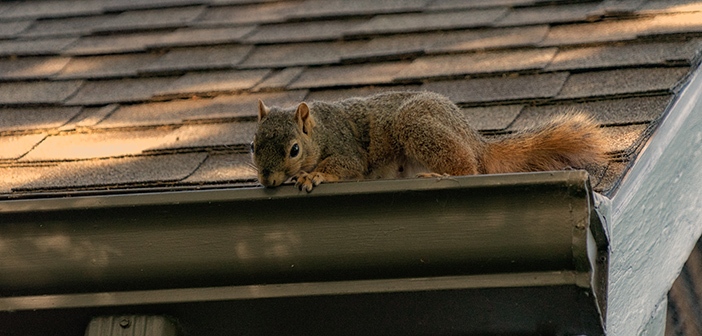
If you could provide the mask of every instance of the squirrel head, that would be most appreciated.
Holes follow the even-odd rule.
[[[295,108],[288,108],[268,107],[259,99],[258,127],[252,145],[253,162],[257,169],[259,182],[266,187],[274,187],[281,184],[300,171],[311,171],[317,163],[318,150],[311,137],[315,123],[308,105],[303,102]]]

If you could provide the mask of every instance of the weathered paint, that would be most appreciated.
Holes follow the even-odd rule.
[[[612,200],[609,223],[611,250],[607,322],[608,335],[648,335],[646,330],[650,320],[655,319],[657,308],[678,275],[694,244],[702,233],[702,129],[702,74],[697,71],[653,136],[622,184],[621,188]]]

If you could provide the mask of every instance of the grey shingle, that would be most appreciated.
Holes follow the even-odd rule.
[[[65,124],[74,117],[81,111],[81,107],[51,107],[47,108],[0,108],[0,132],[7,131],[31,130],[42,129],[52,129],[57,128]]]
[[[678,33],[698,33],[702,32],[702,13],[695,12],[691,13],[684,13],[669,15],[659,15],[654,18],[646,31],[643,35],[673,34]]]
[[[429,53],[439,53],[486,49],[497,48],[517,47],[532,46],[536,45],[545,38],[549,30],[548,25],[538,25],[534,26],[511,28],[461,31],[445,33],[438,39],[427,45],[425,50]]]
[[[648,125],[644,124],[640,125],[633,125],[610,127],[603,128],[606,138],[607,136],[607,147],[604,149],[608,152],[626,152],[643,134]]]
[[[0,79],[39,79],[48,78],[62,70],[71,59],[67,57],[25,57],[23,58],[9,58],[0,60]]]
[[[255,117],[257,113],[257,100],[261,99],[271,106],[278,105],[288,106],[302,101],[307,91],[287,91],[281,92],[262,93],[241,95],[221,95],[213,99],[175,100],[176,101],[129,105],[122,106],[96,127],[105,128],[137,126],[178,124],[188,120],[221,119],[243,117]]]
[[[239,26],[235,27],[207,28],[180,28],[166,35],[160,40],[149,45],[152,47],[165,47],[188,46],[194,46],[232,43],[241,41],[244,36],[246,36],[256,29],[256,26]]]
[[[140,52],[146,51],[152,44],[157,44],[169,33],[165,32],[150,32],[146,33],[142,33],[115,35],[99,36],[86,36],[81,38],[69,47],[62,51],[64,54],[73,55],[93,55],[121,53]]]
[[[21,36],[27,38],[64,36],[77,36],[90,34],[94,28],[100,25],[114,17],[114,15],[101,15],[99,16],[77,17],[41,20],[37,21],[27,30],[22,33]]]
[[[515,129],[531,128],[536,126],[536,120],[551,117],[569,112],[583,112],[594,117],[599,124],[608,125],[615,125],[638,124],[651,122],[660,116],[672,98],[669,94],[660,96],[628,98],[624,99],[610,99],[592,102],[578,103],[579,102],[563,104],[543,106],[534,106],[526,107],[521,113],[518,118],[510,128]],[[626,110],[626,114],[621,112]]]
[[[596,15],[613,16],[625,14],[629,14],[634,12],[642,6],[642,5],[649,0],[605,0],[591,13]]]
[[[133,102],[146,101],[153,97],[155,93],[164,89],[170,85],[176,78],[170,77],[162,78],[124,79],[87,82],[85,86],[73,97],[65,103],[72,105],[100,105],[118,102]]]
[[[320,43],[302,43],[275,45],[257,46],[244,62],[239,66],[243,68],[281,67],[328,64],[339,63],[344,55],[346,55],[357,49],[361,49],[363,44],[358,42],[324,42]]]
[[[433,10],[465,9],[480,8],[500,6],[529,5],[536,3],[536,0],[474,0],[470,1],[460,0],[434,0],[428,7],[428,9]]]
[[[28,152],[46,137],[46,133],[37,133],[39,134],[16,135],[4,136],[0,136],[0,160],[16,160]]]
[[[389,83],[403,70],[408,67],[410,63],[406,62],[392,62],[388,63],[369,64],[314,68],[309,68],[304,71],[300,77],[289,86],[289,88],[335,87],[343,86],[362,85]]]
[[[60,103],[72,95],[83,85],[83,81],[62,81],[58,82],[18,82],[4,83],[0,84],[0,104],[53,104]]]
[[[320,21],[316,22],[288,23],[273,25],[262,26],[250,35],[245,38],[245,42],[256,43],[278,43],[297,42],[314,41],[337,40],[342,38],[346,32],[350,31],[368,21],[366,20],[355,20]]]
[[[702,3],[699,2],[699,0],[652,0],[647,2],[640,8],[640,12],[645,13],[655,13],[678,12],[687,12],[702,11]]]
[[[252,46],[234,45],[230,46],[217,46],[175,49],[171,50],[162,56],[155,62],[151,63],[146,66],[135,66],[134,69],[140,72],[161,72],[178,71],[226,68],[232,68],[244,60],[252,49]]]
[[[269,23],[282,22],[286,20],[292,11],[300,5],[296,2],[278,2],[274,3],[268,3],[238,6],[216,7],[209,8],[202,17],[192,24],[199,26],[235,25],[241,25],[259,23]]]
[[[124,55],[112,55],[85,57],[74,57],[56,77],[63,79],[73,78],[84,79],[136,76],[138,69],[156,61],[159,56],[151,54],[128,54]]]
[[[32,25],[34,21],[32,20],[24,20],[22,21],[0,22],[0,38],[12,38],[16,36],[20,33],[24,31]]]
[[[426,78],[450,76],[457,76],[469,74],[495,73],[499,72],[520,71],[534,69],[541,69],[548,65],[556,52],[556,48],[547,48],[543,49],[531,49],[512,51],[478,53],[440,56],[426,57],[419,58],[413,61],[411,65],[396,76],[396,79],[407,79]]]
[[[17,190],[27,191],[39,189],[73,189],[83,187],[96,187],[107,186],[180,181],[190,175],[203,161],[208,154],[202,153],[191,153],[189,154],[163,155],[143,157],[135,157],[60,163],[55,165],[27,168],[0,168],[0,174],[21,172],[17,178],[8,180],[0,180],[0,190],[11,188]]]
[[[325,90],[312,92],[306,97],[305,101],[335,101],[355,97],[367,96],[383,92],[396,91],[417,91],[421,87],[418,85],[402,85],[398,86],[393,86],[387,87],[383,86],[377,87],[372,86],[368,87],[334,90]]]
[[[91,1],[74,0],[70,1],[36,1],[20,2],[4,11],[0,13],[0,19],[38,18],[49,17],[79,16],[100,14],[103,10],[103,3],[100,1]]]
[[[562,87],[568,77],[568,73],[550,73],[548,74],[510,77],[504,78],[486,78],[466,80],[432,82],[422,85],[423,90],[438,92],[445,95],[455,102],[460,103],[479,103],[499,101],[525,100],[551,98],[558,94]]]
[[[552,62],[547,68],[547,70],[559,70],[589,68],[606,68],[626,66],[653,65],[663,65],[673,62],[678,62],[682,61],[688,64],[694,58],[701,45],[699,41],[695,40],[689,42],[656,43],[632,44],[617,46],[602,46],[560,50]]]
[[[608,21],[568,25],[563,25],[552,27],[546,38],[541,44],[545,46],[583,44],[602,42],[621,41],[636,39],[641,34],[646,32],[653,20],[654,19],[646,17],[632,20]]]
[[[629,69],[574,74],[569,77],[562,90],[556,98],[561,99],[566,99],[615,95],[621,95],[639,93],[664,92],[671,92],[674,87],[688,72],[689,68],[683,67],[681,68],[663,68]]]
[[[348,32],[348,35],[361,35],[385,33],[415,32],[420,31],[447,29],[457,29],[488,26],[506,14],[506,8],[495,9],[445,12],[431,13],[419,13],[376,16],[366,23],[358,26]]]
[[[293,67],[289,68],[286,68],[275,73],[254,87],[253,91],[263,90],[278,89],[282,89],[286,87],[296,79],[300,76],[304,69],[305,68],[299,67]]]
[[[164,88],[156,92],[156,95],[164,96],[177,95],[186,95],[196,93],[231,92],[249,89],[253,87],[264,79],[270,72],[270,70],[227,70],[229,71],[207,72],[194,72],[188,73]]]
[[[164,8],[205,4],[211,2],[208,0],[151,0],[147,1],[141,0],[111,0],[104,3],[105,9],[107,11],[120,11],[142,9]]]
[[[427,0],[357,0],[353,1],[337,0],[307,0],[299,7],[291,17],[303,19],[326,17],[331,17],[352,16],[394,13],[421,11],[429,1]]]
[[[499,105],[501,106],[478,107],[461,109],[472,127],[479,130],[487,131],[504,130],[511,124],[520,113],[524,107],[523,105]]]
[[[115,104],[111,104],[106,106],[93,108],[84,108],[80,115],[76,119],[72,120],[69,124],[63,127],[72,129],[90,127],[94,126],[106,118],[114,112],[120,105]]]
[[[529,8],[519,8],[511,10],[508,15],[497,22],[496,26],[516,26],[540,24],[573,22],[582,21],[586,21],[589,19],[595,19],[590,14],[598,7],[599,3],[588,3],[584,4],[567,5],[555,6],[545,6]]]
[[[157,145],[151,148],[153,150],[163,150],[220,146],[249,144],[252,140],[257,126],[257,122],[233,122],[209,124],[201,124],[185,125],[175,131]]]
[[[186,25],[201,15],[205,10],[205,6],[193,6],[187,7],[159,9],[127,11],[105,21],[93,30],[97,32],[124,31],[135,30],[158,29],[178,27]]]
[[[141,154],[143,151],[153,149],[171,140],[167,137],[175,131],[168,129],[156,129],[154,130],[142,130],[84,133],[61,135],[53,135],[48,137],[39,145],[21,159],[23,161],[55,161],[128,156]]]
[[[183,181],[187,183],[218,183],[233,181],[243,181],[256,179],[256,175],[255,170],[250,166],[251,158],[249,154],[226,154],[224,155],[210,155],[200,167],[193,174]]]
[[[56,39],[42,40],[12,40],[0,41],[0,56],[22,56],[45,55],[59,54],[63,50],[70,45],[76,42],[78,38],[54,38]]]

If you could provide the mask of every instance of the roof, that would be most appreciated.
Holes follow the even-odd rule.
[[[595,1],[507,0],[503,1],[401,0],[320,1],[208,0],[110,1],[62,0],[0,3],[0,195],[5,198],[80,191],[112,192],[117,189],[170,188],[202,188],[256,184],[247,149],[255,127],[256,101],[263,98],[267,105],[291,105],[304,100],[331,100],[389,90],[431,90],[447,95],[461,107],[474,126],[487,136],[498,136],[533,125],[555,113],[576,108],[593,114],[609,136],[609,167],[591,172],[596,190],[610,194],[689,74],[697,66],[702,32],[702,4],[694,1],[617,0]]]

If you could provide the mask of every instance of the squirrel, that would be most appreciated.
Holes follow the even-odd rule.
[[[423,91],[389,92],[359,98],[351,98],[334,102],[303,102],[292,108],[268,107],[259,99],[258,123],[251,150],[259,181],[264,187],[275,187],[289,180],[295,181],[297,188],[309,192],[323,181],[363,179],[466,175],[559,170],[569,168],[582,168],[603,163],[605,142],[601,130],[592,118],[582,113],[568,113],[554,118],[543,126],[532,130],[524,131],[496,140],[485,138],[472,128],[458,106],[440,94]]]

